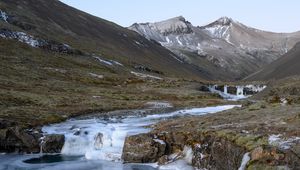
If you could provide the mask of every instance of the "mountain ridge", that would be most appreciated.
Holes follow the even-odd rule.
[[[216,79],[225,79],[234,80],[241,79],[255,72],[264,66],[279,58],[294,46],[296,42],[300,41],[300,32],[288,33],[274,33],[256,29],[245,25],[228,17],[222,17],[215,21],[204,26],[194,26],[183,17],[179,19],[177,17],[158,22],[152,23],[134,24],[128,28],[139,33],[148,39],[152,39],[158,42],[179,56],[183,60],[188,63],[193,64],[205,70],[211,74],[221,74],[223,76],[216,76]],[[174,19],[176,23],[182,20],[186,21],[191,30],[188,32],[181,32],[175,31],[172,33],[162,35],[160,30],[154,29],[150,25],[164,25],[165,30],[168,24],[172,28]],[[215,71],[213,67],[219,67],[220,71]],[[206,60],[206,64],[202,66],[203,60]],[[224,72],[228,72],[227,75],[222,74]]]

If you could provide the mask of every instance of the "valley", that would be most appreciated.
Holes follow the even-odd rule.
[[[300,67],[299,52],[300,32],[286,33],[278,33],[261,30],[247,26],[229,17],[222,17],[204,26],[196,26],[181,16],[158,22],[136,23],[128,27],[124,27],[109,21],[79,10],[57,0],[1,0],[0,6],[0,170],[52,169],[151,170],[192,170],[196,169],[235,170],[277,169],[294,170],[300,169]]]

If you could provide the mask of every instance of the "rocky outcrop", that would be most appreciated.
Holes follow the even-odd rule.
[[[60,153],[65,141],[65,136],[63,135],[54,134],[52,135],[48,135],[44,137],[43,138],[42,142],[41,143],[42,152],[45,153]]]
[[[30,130],[16,126],[15,127],[11,127],[5,128],[0,129],[0,152],[11,153],[13,152],[18,153],[40,153],[42,148],[42,153],[60,153],[61,150],[64,144],[65,139],[64,135],[55,135],[57,134],[51,135],[43,136],[40,128],[30,129]]]
[[[3,38],[9,39],[13,39],[18,41],[29,45],[33,47],[39,48],[50,51],[55,52],[69,54],[83,54],[81,51],[71,48],[69,45],[61,43],[51,40],[46,40],[32,36],[23,32],[18,32],[7,29],[2,28],[1,30],[0,28],[0,37]]]
[[[177,131],[175,132],[165,132],[161,133],[153,132],[146,134],[131,136],[126,139],[123,154],[124,161],[128,163],[148,163],[157,162],[160,164],[166,164],[178,159],[184,159],[184,151],[187,145],[192,148],[191,164],[197,168],[202,169],[218,170],[221,169],[226,170],[239,169],[242,163],[244,157],[248,152],[250,156],[250,162],[243,162],[247,169],[269,169],[273,170],[282,168],[289,169],[300,169],[300,156],[291,150],[282,150],[273,146],[265,145],[263,141],[265,139],[256,138],[252,138],[248,136],[231,135],[227,136],[221,133],[217,133],[213,131],[205,131],[191,132]],[[175,159],[170,159],[171,153],[179,156]],[[155,139],[156,135],[159,139]],[[162,142],[156,142],[154,141],[164,141]]]
[[[19,127],[10,127],[12,128],[4,129],[0,129],[0,152],[11,152],[30,153],[37,153],[40,151],[39,140],[41,136],[40,132],[37,130],[33,130],[31,131],[23,129]]]
[[[102,133],[98,133],[95,137],[94,140],[95,140],[94,144],[94,148],[97,150],[100,150],[103,146],[103,134]]]
[[[139,135],[131,136],[126,138],[122,156],[122,158],[124,162],[131,163],[150,163],[157,162],[159,158],[165,155],[166,148],[166,144],[162,140],[154,139],[152,135],[146,134],[141,134]]]

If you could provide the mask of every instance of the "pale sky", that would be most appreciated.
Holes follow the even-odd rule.
[[[126,27],[136,22],[140,23],[160,21],[178,16],[183,16],[195,26],[200,26],[205,25],[223,16],[227,16],[244,24],[252,27],[264,30],[276,32],[292,32],[300,30],[300,0],[60,0],[63,2],[78,9],[99,17],[116,23],[122,26]]]

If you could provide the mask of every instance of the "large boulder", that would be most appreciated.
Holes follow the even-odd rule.
[[[229,86],[227,89],[227,91],[229,94],[236,95],[237,93],[237,87],[233,86]]]
[[[140,135],[130,136],[126,138],[123,150],[122,159],[123,159],[125,163],[150,163],[157,162],[159,158],[165,155],[166,147],[166,143],[163,141],[158,139],[154,139],[153,135],[147,134],[138,134]]]
[[[2,152],[6,152],[33,153],[38,153],[40,149],[39,148],[39,139],[41,135],[39,132],[35,133],[35,132],[20,128],[21,127],[10,127],[12,128],[2,129],[0,131],[0,151]]]
[[[45,153],[60,153],[64,144],[65,140],[65,136],[64,135],[52,134],[53,135],[48,135],[44,137],[41,143],[42,152]]]

